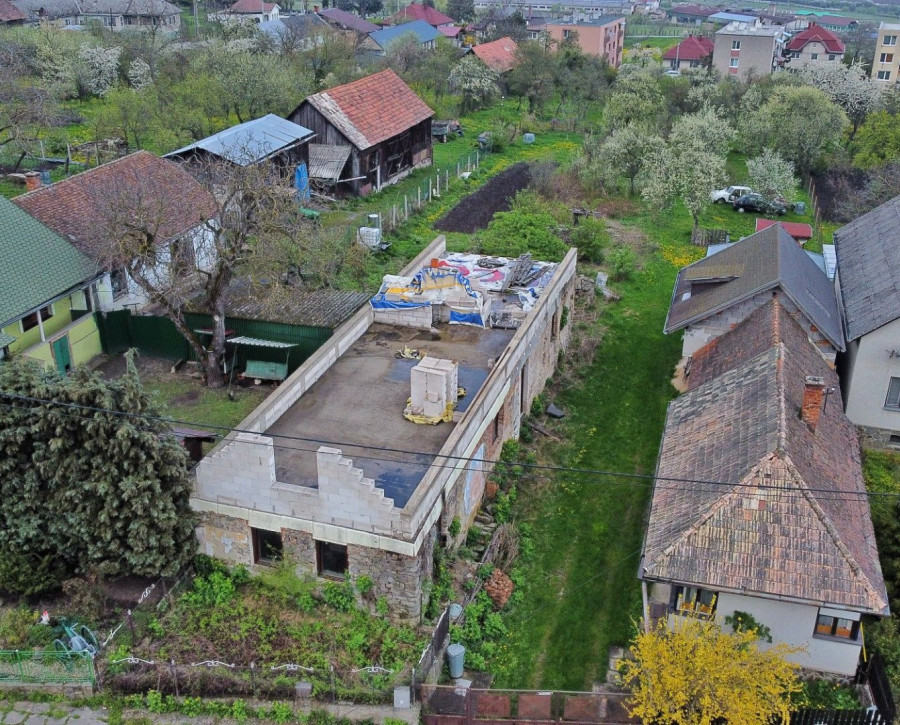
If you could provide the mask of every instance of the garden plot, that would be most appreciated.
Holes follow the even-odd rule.
[[[486,228],[496,212],[509,211],[512,199],[517,193],[529,185],[531,177],[529,164],[522,162],[513,165],[496,176],[478,190],[464,199],[434,224],[435,228],[442,231],[470,233]]]

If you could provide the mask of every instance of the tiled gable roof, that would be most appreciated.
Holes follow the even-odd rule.
[[[4,198],[0,197],[0,287],[0,328],[12,322],[57,296],[94,278],[99,270],[93,262],[53,231]]]
[[[338,26],[364,34],[368,34],[378,30],[379,26],[372,23],[356,15],[338,8],[328,8],[318,12],[319,16]]]
[[[503,73],[509,71],[517,65],[516,54],[518,47],[515,41],[508,37],[504,37],[497,40],[477,45],[472,48],[472,52],[489,68],[498,73]]]
[[[712,40],[708,38],[697,36],[690,36],[665,52],[662,56],[663,60],[674,60],[699,61],[711,55],[713,51],[714,44]]]
[[[711,589],[761,594],[884,614],[888,606],[863,480],[856,431],[844,415],[839,394],[829,395],[814,432],[799,416],[806,376],[824,377],[826,387],[838,388],[837,376],[797,323],[775,299],[716,342],[716,351],[708,356],[729,359],[731,367],[724,372],[714,364],[692,381],[692,389],[669,405],[640,574],[644,578],[700,585]]]
[[[395,136],[432,117],[434,113],[392,70],[388,69],[351,83],[309,96],[304,102],[312,105],[348,139],[358,149],[363,150]]]
[[[854,340],[900,317],[900,195],[837,230],[834,235],[841,295],[847,339]]]
[[[768,290],[781,289],[794,302],[836,349],[842,351],[845,347],[838,308],[832,284],[827,277],[780,225],[775,225],[750,236],[713,255],[681,269],[677,278],[664,330],[669,333],[685,328]]]
[[[144,150],[130,155],[15,198],[13,202],[96,261],[102,261],[108,250],[110,204],[119,196],[133,194],[141,196],[163,211],[157,237],[159,243],[175,238],[198,226],[216,214],[215,200],[191,175],[177,164],[157,157]]]
[[[448,25],[455,22],[452,18],[432,7],[414,2],[402,9],[393,16],[395,22],[403,22],[417,20],[423,20],[433,26]]]
[[[9,23],[23,21],[27,19],[27,15],[18,8],[9,0],[0,0],[0,23]]]
[[[839,54],[843,54],[845,50],[844,44],[835,34],[819,25],[811,24],[808,28],[794,36],[788,43],[786,49],[792,51],[800,51],[808,44],[812,42],[818,42],[824,45],[828,53]]]

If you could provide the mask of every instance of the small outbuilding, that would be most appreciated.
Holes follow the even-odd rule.
[[[290,121],[312,130],[317,140],[309,168],[312,180],[333,184],[336,192],[365,195],[403,178],[416,168],[432,165],[431,123],[434,113],[392,70],[385,70],[357,81],[309,96],[288,117]]]
[[[224,160],[240,166],[249,166],[269,160],[280,168],[287,169],[308,161],[308,144],[314,133],[309,129],[273,114],[268,114],[263,117],[239,124],[165,155],[164,158],[179,161],[202,163],[214,160]]]

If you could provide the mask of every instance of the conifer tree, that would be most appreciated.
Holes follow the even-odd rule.
[[[0,530],[0,590],[29,594],[51,589],[70,576],[94,571],[103,576],[134,575],[152,576],[172,574],[191,556],[195,548],[189,498],[191,488],[188,457],[166,424],[142,416],[159,414],[144,391],[129,353],[126,372],[117,381],[107,382],[95,373],[77,370],[65,378],[30,361],[13,360],[0,365]]]

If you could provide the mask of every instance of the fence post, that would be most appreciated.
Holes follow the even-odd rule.
[[[445,169],[445,188],[449,188],[449,169]]]
[[[471,171],[471,155],[468,155],[467,158],[467,173]]]
[[[421,207],[421,186],[417,186],[417,209]]]
[[[132,610],[128,609],[127,612],[127,620],[129,628],[131,635],[132,642],[132,646],[135,646],[137,643],[137,639],[133,619]]]
[[[479,165],[480,159],[480,151],[476,149],[475,162],[475,169],[477,170]]]
[[[440,189],[441,179],[440,174],[438,171],[437,178],[437,196],[439,197],[441,192]]]
[[[408,202],[408,198],[406,194],[404,194],[404,221],[408,221],[409,215]]]
[[[177,670],[174,659],[170,659],[170,667],[172,674],[175,691],[176,697],[180,696],[178,683]]]
[[[460,176],[460,163],[461,162],[457,161],[456,168],[456,177],[459,178]]]

